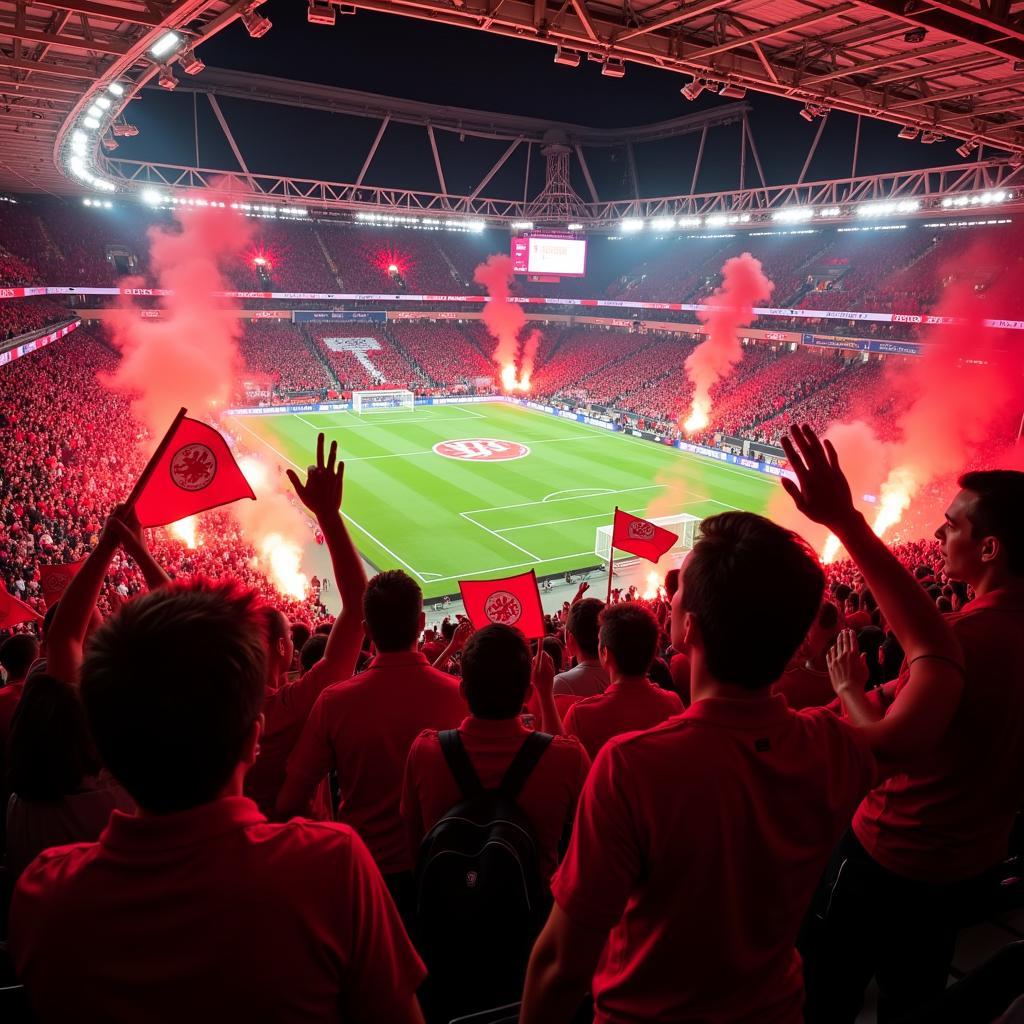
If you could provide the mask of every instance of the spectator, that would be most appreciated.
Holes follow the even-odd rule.
[[[6,639],[0,646],[0,667],[4,669],[5,681],[4,685],[0,690],[0,755],[6,746],[14,713],[20,699],[26,678],[39,653],[39,644],[35,638],[27,634],[14,634]]]
[[[839,632],[839,614],[835,604],[824,601],[804,643],[791,663],[773,688],[773,692],[782,694],[791,708],[798,710],[803,708],[824,706],[832,702],[835,696],[831,684],[825,656],[834,643]]]
[[[839,1024],[855,1019],[867,984],[874,975],[880,990],[879,1019],[894,1020],[945,987],[960,913],[976,897],[988,871],[1006,856],[1012,821],[1024,802],[1024,780],[1016,767],[1024,757],[1024,472],[994,471],[965,474],[937,532],[947,576],[970,585],[978,596],[960,612],[945,617],[962,646],[967,671],[963,697],[950,728],[938,746],[872,791],[859,807],[822,884],[802,942],[808,990],[808,1021]],[[871,721],[886,707],[886,721],[911,686],[915,654],[910,650],[899,678],[876,691],[878,702],[868,707]],[[850,686],[863,686],[863,670],[851,678]]]
[[[224,584],[165,587],[129,602],[93,636],[82,669],[82,701],[101,759],[141,808],[137,817],[115,812],[98,843],[62,847],[42,854],[21,876],[12,904],[10,948],[40,1020],[293,1019],[416,1022],[422,1020],[414,994],[424,974],[377,871],[359,837],[346,825],[300,822],[271,825],[241,793],[243,780],[256,755],[267,667],[263,622],[254,595]]]
[[[905,701],[898,722],[855,729],[822,709],[795,712],[768,690],[792,657],[819,609],[825,580],[813,552],[795,535],[749,513],[728,513],[705,520],[672,607],[673,643],[691,655],[693,702],[685,713],[654,729],[614,739],[599,753],[584,789],[569,851],[552,884],[556,905],[531,957],[521,1019],[526,1024],[569,1021],[588,986],[593,992],[597,1019],[799,1020],[803,994],[795,942],[800,921],[833,844],[875,775],[877,756],[889,758],[938,741],[959,699],[957,648],[941,617],[853,508],[848,484],[812,434],[798,433],[802,454],[788,453],[801,485],[785,483],[801,510],[836,532],[869,581],[881,607],[913,657],[926,651],[951,660],[920,660],[914,667],[915,697],[923,690],[933,705],[922,715],[910,713],[919,733],[908,737]],[[734,623],[755,620],[762,624],[757,646],[737,642]]]
[[[571,706],[563,723],[566,732],[578,738],[592,759],[611,738],[626,732],[648,729],[683,711],[682,701],[675,693],[660,689],[646,677],[655,656],[659,632],[657,622],[652,613],[638,603],[625,603],[603,609],[599,622],[599,657],[611,683],[602,694],[582,699]]]
[[[584,598],[571,605],[566,624],[566,643],[567,653],[576,663],[574,667],[555,676],[554,691],[555,695],[571,695],[577,697],[586,697],[602,693],[608,685],[608,676],[600,660],[598,650],[598,621],[604,605],[597,598]]]
[[[440,733],[436,729],[423,731],[412,745],[406,765],[401,810],[406,824],[411,856],[415,858],[425,835],[475,794],[464,791],[456,777],[452,758],[465,757],[479,787],[496,792],[534,734],[523,725],[520,715],[531,684],[531,655],[522,634],[507,625],[490,625],[470,636],[463,653],[461,691],[471,712],[456,729]],[[505,949],[501,933],[512,921],[475,921],[465,937],[478,950],[468,949],[455,935],[427,961],[431,971],[432,1019],[444,1020],[517,997],[521,990],[526,961],[505,950],[513,962],[487,964],[484,950]],[[591,763],[586,753],[574,738],[556,735],[542,751],[518,792],[509,794],[529,824],[536,847],[537,864],[545,890],[558,861],[559,844],[571,826],[577,801]],[[534,666],[533,684],[550,687],[554,676],[545,654],[545,664]],[[457,752],[447,750],[443,744],[456,746]]]
[[[8,783],[12,794],[6,810],[7,844],[7,865],[15,877],[42,851],[55,846],[98,840],[115,809],[132,815],[136,807],[129,796],[101,767],[75,689],[39,671],[31,677],[17,706],[7,748]]]
[[[287,778],[276,805],[281,818],[304,812],[319,783],[333,767],[336,772],[341,801],[338,815],[362,835],[399,906],[406,908],[411,886],[412,859],[399,809],[405,761],[415,737],[425,728],[455,728],[464,719],[466,707],[456,679],[431,667],[416,645],[425,624],[420,587],[401,570],[391,570],[373,577],[366,589],[363,604],[364,627],[377,652],[370,666],[350,680],[330,686],[318,697],[287,766]]]
[[[246,777],[245,790],[265,814],[271,815],[286,775],[286,764],[314,704],[326,686],[348,679],[353,674],[363,637],[362,602],[367,582],[362,562],[352,542],[340,510],[342,500],[344,461],[336,464],[338,443],[332,440],[327,459],[324,454],[325,434],[318,434],[316,464],[310,468],[304,485],[292,469],[287,474],[301,502],[315,517],[327,545],[344,606],[325,641],[323,656],[292,683],[286,679],[294,658],[293,628],[279,609],[268,607],[264,610],[268,640],[268,686],[263,708],[264,723],[259,755]],[[330,817],[325,789],[318,804],[317,817]]]

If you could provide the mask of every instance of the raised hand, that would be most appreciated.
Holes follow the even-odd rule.
[[[580,584],[572,602],[574,604],[581,600],[589,589],[589,583],[583,580]]]
[[[122,546],[131,554],[146,548],[143,531],[140,525],[134,506],[127,508],[123,505],[118,505],[112,511],[104,527],[104,535]]]
[[[475,630],[471,621],[465,619],[459,623],[454,632],[450,643],[450,647],[453,653],[462,650],[468,640],[473,634]]]
[[[538,641],[538,653],[533,659],[531,675],[531,681],[535,690],[540,698],[550,697],[553,693],[554,677],[554,664],[550,656],[544,651],[542,641]]]
[[[315,466],[309,466],[305,485],[300,481],[298,475],[291,469],[287,470],[287,475],[297,495],[302,502],[318,519],[332,516],[340,510],[343,489],[344,461],[337,461],[337,442],[332,440],[326,462],[324,456],[325,435],[321,432],[318,436],[317,445],[317,462]]]
[[[783,476],[782,484],[800,512],[814,521],[827,526],[836,532],[857,515],[849,484],[839,464],[838,457],[831,442],[827,439],[822,443],[813,429],[807,424],[792,426],[789,436],[782,437],[782,445],[792,468],[797,477],[798,484]]]
[[[845,629],[838,634],[835,645],[826,653],[826,662],[834,692],[841,696],[846,692],[852,691],[859,694],[863,694],[869,675],[866,658],[859,650],[856,635],[853,630]]]

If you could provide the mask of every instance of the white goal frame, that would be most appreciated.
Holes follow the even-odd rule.
[[[697,530],[702,518],[690,514],[683,513],[674,515],[651,518],[649,521],[679,535],[677,540],[667,554],[690,551],[693,547]],[[595,541],[595,555],[606,565],[611,557],[612,524],[597,527]],[[638,558],[621,551],[616,558],[616,566]]]
[[[391,411],[397,409],[414,409],[414,392],[407,389],[376,389],[376,390],[352,391],[352,412],[356,414],[379,411]]]

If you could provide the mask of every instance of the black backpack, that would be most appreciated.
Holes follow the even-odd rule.
[[[552,901],[539,869],[539,854],[531,824],[515,800],[553,737],[545,733],[531,732],[512,761],[497,789],[484,789],[456,730],[439,732],[440,746],[464,798],[433,826],[421,843],[416,872],[416,942],[430,971],[432,983],[472,999],[470,988],[486,992],[491,1003],[507,988],[518,999],[530,950],[547,916]]]

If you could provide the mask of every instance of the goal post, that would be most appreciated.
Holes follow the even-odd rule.
[[[378,389],[374,390],[352,391],[352,413],[361,414],[367,412],[414,408],[414,394],[411,390],[403,389]]]
[[[701,521],[700,517],[684,513],[680,514],[652,518],[649,521],[676,534],[678,538],[667,554],[689,551],[693,548],[697,529]],[[596,527],[595,554],[606,565],[611,559],[613,524]],[[636,557],[623,552],[616,556],[616,566]]]

